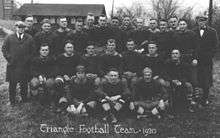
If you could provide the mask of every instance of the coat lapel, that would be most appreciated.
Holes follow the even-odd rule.
[[[202,37],[204,39],[208,36],[209,30],[209,28],[207,27],[204,32],[204,33]]]

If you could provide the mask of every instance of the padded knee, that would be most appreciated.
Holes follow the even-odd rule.
[[[54,88],[62,88],[64,84],[64,80],[63,77],[59,76],[57,77],[56,77],[54,86],[56,87]]]
[[[50,79],[46,80],[46,84],[45,82],[46,87],[50,89],[53,88],[54,88],[55,82],[53,79]]]
[[[110,109],[110,104],[108,103],[104,103],[102,106],[105,111],[109,111]]]
[[[39,87],[40,83],[39,79],[37,78],[33,78],[30,83],[31,89],[35,90]]]
[[[91,108],[95,108],[95,107],[97,103],[95,101],[91,101],[87,103],[87,107],[88,106]]]

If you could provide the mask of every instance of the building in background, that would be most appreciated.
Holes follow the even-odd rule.
[[[14,11],[14,0],[0,0],[0,19],[11,19]]]
[[[84,20],[86,17],[88,12],[89,12],[93,13],[96,18],[100,15],[102,14],[106,15],[106,12],[104,4],[23,4],[19,9],[15,11],[13,15],[21,18],[22,19],[23,19],[28,15],[32,15],[39,23],[42,19],[47,18],[51,20],[51,21],[55,23],[59,17],[63,16],[67,17],[69,23],[74,23],[75,19],[79,17],[83,18]]]

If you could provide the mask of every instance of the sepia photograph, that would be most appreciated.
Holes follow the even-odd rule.
[[[220,138],[220,0],[61,0],[0,0],[0,134],[0,138]]]

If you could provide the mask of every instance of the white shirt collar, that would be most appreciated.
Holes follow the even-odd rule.
[[[21,34],[21,39],[23,39],[24,33]],[[19,33],[17,32],[16,34],[19,39]]]
[[[204,33],[204,30],[200,30],[200,36],[202,37]]]

